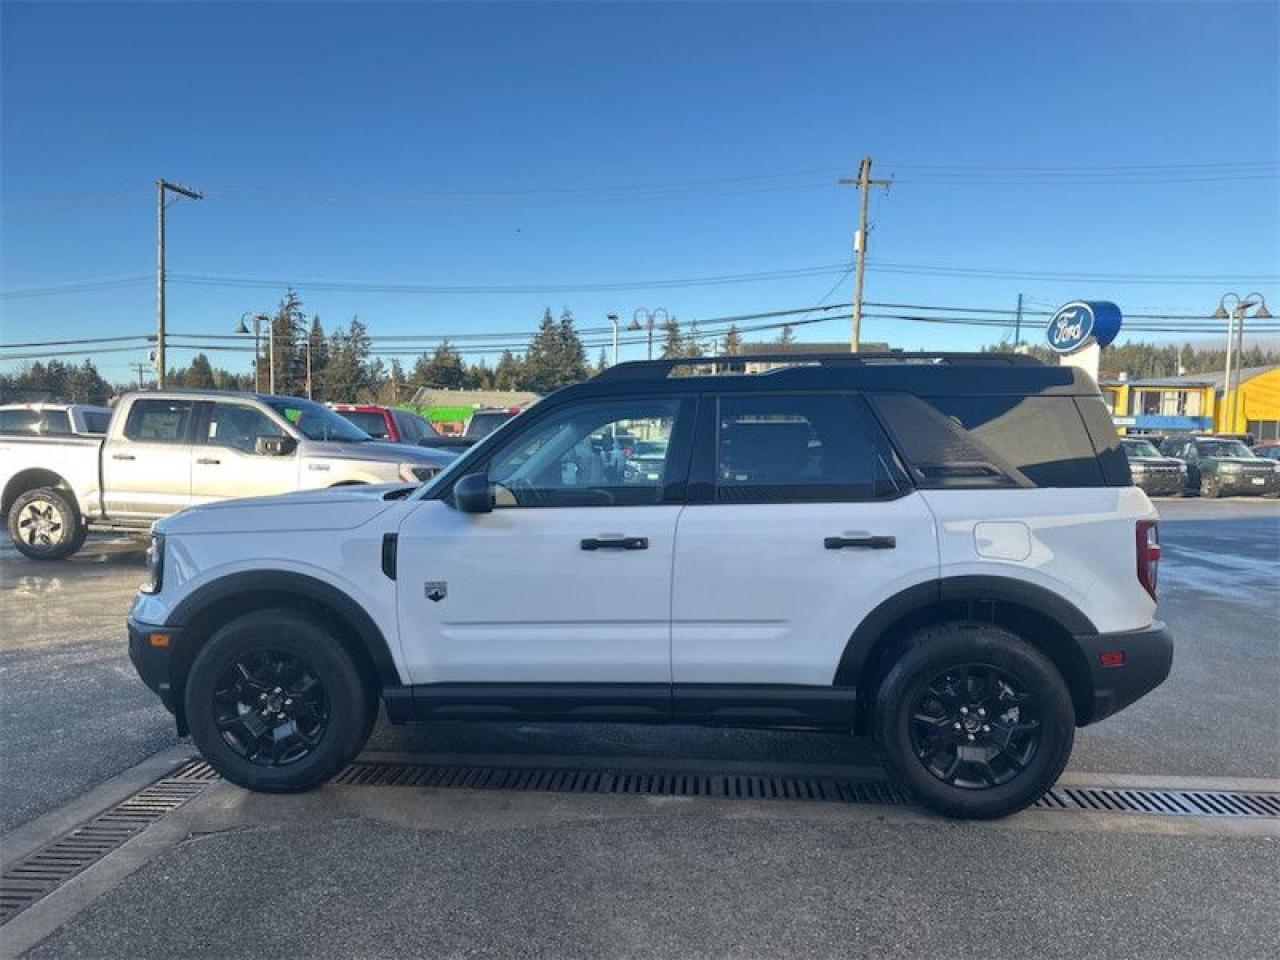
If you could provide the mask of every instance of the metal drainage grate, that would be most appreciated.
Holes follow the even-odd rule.
[[[56,889],[195,796],[219,776],[203,761],[191,761],[44,847],[28,855],[5,870],[0,878],[0,925],[6,922]]]
[[[350,765],[330,782],[341,785],[437,787],[506,791],[535,791],[584,794],[612,794],[819,801],[892,805],[905,805],[907,799],[898,787],[886,781],[861,781],[839,778],[779,777],[756,775],[612,771],[567,768],[456,766],[356,762]]]
[[[1216,817],[1280,818],[1280,793],[1227,791],[1072,787],[1054,787],[1034,805],[1038,809]]]

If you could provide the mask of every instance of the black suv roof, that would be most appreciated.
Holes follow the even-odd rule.
[[[609,368],[586,383],[567,390],[594,395],[704,391],[747,392],[789,390],[859,390],[904,392],[922,396],[941,395],[1023,396],[1030,395],[1099,395],[1098,386],[1083,370],[1069,366],[1049,366],[1028,355],[1005,353],[896,353],[792,354],[759,354],[624,362]],[[747,373],[747,367],[761,365],[760,371]]]

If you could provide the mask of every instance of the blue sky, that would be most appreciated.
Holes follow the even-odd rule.
[[[1278,15],[1275,4],[915,4],[736,5],[134,4],[3,4],[3,342],[141,333],[154,329],[154,180],[161,176],[203,189],[207,198],[169,208],[170,274],[290,281],[328,327],[358,314],[378,336],[532,330],[544,307],[572,309],[582,326],[660,305],[686,321],[849,299],[853,282],[832,271],[729,284],[563,292],[435,293],[332,289],[306,281],[457,286],[601,285],[835,266],[849,260],[857,194],[834,183],[868,153],[896,185],[873,196],[868,301],[1011,308],[1020,291],[1034,310],[1079,297],[1114,300],[1129,312],[1211,312],[1222,292],[1258,289],[1280,303]],[[244,310],[271,310],[284,289],[199,284],[173,278],[168,292],[171,331],[228,334]],[[907,347],[978,347],[1003,331],[868,320],[863,336]],[[115,287],[27,296],[12,293],[102,278],[132,278]],[[913,275],[914,264],[1023,273],[1035,276]],[[846,339],[847,318],[803,327],[803,339]],[[100,369],[119,380],[142,354],[99,354]],[[1223,278],[1205,283],[1120,283],[1103,275]],[[1270,161],[1269,179],[1241,166],[1181,167]],[[248,356],[226,353],[214,363],[248,368]]]

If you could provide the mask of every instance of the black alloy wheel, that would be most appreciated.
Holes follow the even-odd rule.
[[[932,775],[945,784],[966,789],[983,789],[1008,783],[1029,766],[1039,746],[1040,726],[1033,697],[1020,687],[1015,677],[991,665],[971,663],[948,669],[926,684],[918,698],[911,718],[910,737],[916,757]]]
[[[221,677],[212,695],[215,724],[223,740],[240,756],[254,764],[270,767],[286,766],[304,758],[318,746],[328,724],[329,708],[325,688],[314,668],[299,657],[281,650],[251,650],[239,657]]]

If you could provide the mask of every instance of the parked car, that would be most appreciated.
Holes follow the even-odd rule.
[[[919,802],[948,816],[992,818],[1026,807],[1056,781],[1070,754],[1075,730],[1126,707],[1162,682],[1170,669],[1173,643],[1155,615],[1159,548],[1156,510],[1136,486],[1097,387],[1084,372],[1012,355],[843,355],[757,358],[776,365],[768,374],[669,376],[690,360],[625,363],[553,394],[418,490],[325,491],[197,506],[155,524],[146,583],[128,616],[130,653],[137,670],[224,778],[257,791],[295,791],[317,786],[357,754],[372,728],[380,698],[392,720],[638,721],[834,730],[875,734],[895,774]],[[615,432],[667,443],[658,475],[620,468],[600,448]]]
[[[1172,457],[1165,457],[1146,439],[1125,437],[1120,442],[1128,460],[1134,484],[1150,495],[1183,495],[1186,485],[1187,465],[1182,461]]]
[[[332,408],[375,439],[396,443],[406,443],[439,448],[465,448],[476,442],[471,438],[446,436],[440,433],[423,417],[415,411],[378,405],[334,404]]]
[[[1274,496],[1280,493],[1280,474],[1271,461],[1256,455],[1239,440],[1227,437],[1200,437],[1171,438],[1162,452],[1185,462],[1187,469],[1185,488],[1189,493],[1197,492],[1204,498],[1215,498],[1225,495],[1259,495]]]
[[[27,403],[0,406],[0,434],[11,434],[22,436],[101,435],[106,433],[111,414],[111,408],[84,404]]]
[[[1252,449],[1254,455],[1276,461],[1280,461],[1280,440],[1275,441],[1265,441],[1256,445]]]
[[[55,437],[0,436],[0,502],[14,546],[28,558],[52,561],[76,553],[91,528],[145,531],[153,521],[190,506],[221,499],[353,484],[418,484],[432,477],[455,457],[449,452],[379,443],[328,408],[300,398],[205,391],[162,391],[129,393],[116,405],[105,438],[75,435]]]

